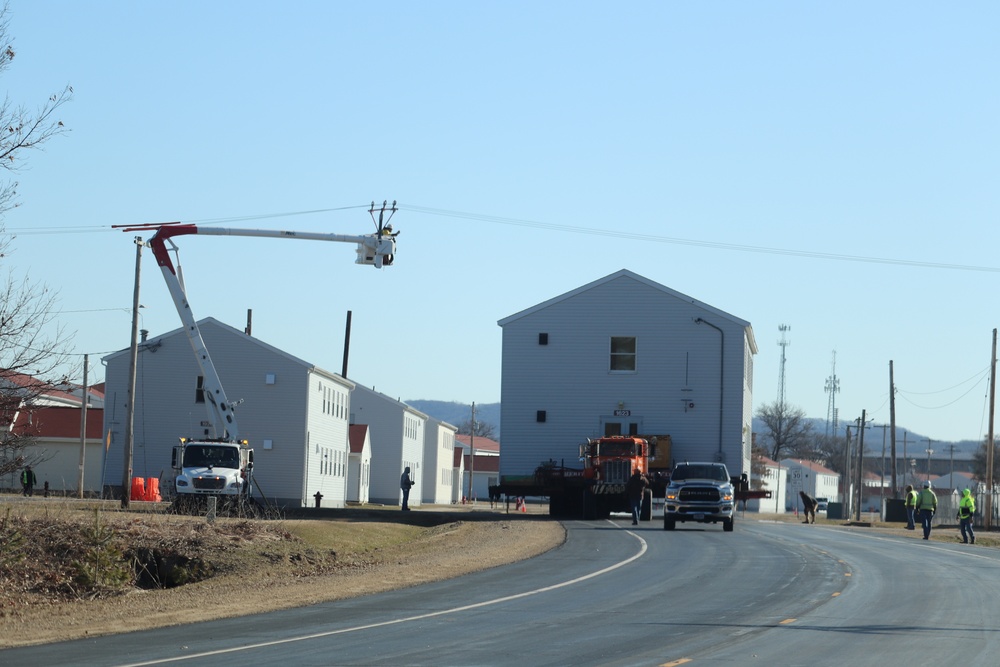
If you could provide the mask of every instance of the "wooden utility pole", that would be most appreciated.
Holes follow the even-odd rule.
[[[891,469],[893,492],[893,498],[899,499],[900,495],[900,486],[898,482],[897,471],[896,437],[895,416],[895,405],[894,398],[895,392],[893,374],[893,360],[889,361],[889,373],[890,427],[891,459]]]
[[[856,484],[857,482],[857,500],[855,508],[855,520],[860,522],[861,514],[863,483],[863,464],[864,438],[866,415],[866,411],[863,410],[860,420],[859,441],[857,461]]]
[[[474,468],[475,463],[474,458],[474,441],[476,424],[475,419],[475,404],[473,401],[471,408],[470,435],[470,453],[469,482],[467,500],[471,504],[473,500]]]
[[[88,391],[88,363],[89,355],[85,354],[83,365],[83,376],[81,414],[81,431],[80,454],[78,476],[78,498],[84,499],[84,479],[86,451],[86,438],[87,416],[88,400],[89,396]]]
[[[851,501],[853,496],[851,488],[851,428],[848,424],[846,428],[846,436],[844,466],[843,483],[844,487],[843,502],[843,508],[844,512],[843,517],[849,519],[851,515]]]
[[[997,352],[997,329],[994,328],[992,334],[992,344],[989,405],[988,444],[986,448],[987,458],[987,488],[984,527],[989,531],[992,527],[994,484],[994,478],[993,474],[995,449],[994,432],[995,399]]]
[[[136,250],[131,341],[126,413],[127,412],[125,434],[121,507],[128,510],[131,491],[131,480],[133,469],[132,461],[133,449],[134,412],[138,340],[138,328],[141,255],[144,244],[141,238],[137,236],[134,240],[136,246]]]

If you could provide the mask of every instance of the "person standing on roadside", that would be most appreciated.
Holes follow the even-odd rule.
[[[905,491],[905,507],[907,515],[907,530],[915,530],[915,517],[917,494],[912,485],[907,485]]]
[[[408,499],[410,491],[414,483],[410,477],[410,467],[406,466],[401,476],[400,482],[400,486],[402,493],[402,510],[407,511],[411,509],[408,506]]]
[[[923,539],[928,541],[931,531],[931,523],[937,508],[937,496],[932,490],[930,481],[924,481],[922,489],[917,496],[915,508],[919,513],[922,524],[923,534]]]
[[[24,496],[33,496],[33,488],[37,483],[37,478],[31,466],[27,465],[22,472],[21,477],[22,488]]]
[[[641,508],[646,488],[648,487],[648,480],[637,467],[626,484],[626,493],[631,507],[632,515],[632,525],[638,525],[641,512]]]
[[[970,489],[964,488],[959,504],[958,516],[963,543],[970,543],[975,544],[975,535],[973,527],[973,519],[975,511],[975,500],[971,493]]]

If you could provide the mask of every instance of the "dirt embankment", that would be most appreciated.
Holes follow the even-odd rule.
[[[210,524],[204,519],[163,514],[84,509],[65,503],[6,503],[0,502],[0,647],[34,644],[282,609],[357,596],[448,578],[536,556],[562,543],[566,535],[560,524],[537,515],[509,515],[496,511],[351,511],[326,512],[324,517],[269,520],[220,519]],[[230,596],[220,592],[238,590],[241,604],[232,606]]]

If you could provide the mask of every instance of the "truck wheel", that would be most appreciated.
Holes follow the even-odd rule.
[[[652,491],[647,489],[644,493],[640,510],[640,521],[650,521],[652,516]]]
[[[664,530],[671,531],[675,529],[675,520],[666,518],[664,520]]]
[[[733,532],[734,528],[734,517],[723,521],[723,528],[724,532]]]
[[[582,519],[585,520],[590,521],[598,519],[598,505],[596,496],[590,490],[586,490],[583,492],[582,505]]]

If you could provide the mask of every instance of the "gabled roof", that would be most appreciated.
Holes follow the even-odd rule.
[[[662,292],[679,300],[687,302],[716,316],[742,326],[746,330],[748,339],[754,353],[757,349],[750,323],[723,311],[626,269],[621,270],[509,316],[498,321],[498,325],[502,327],[510,323],[595,288],[623,278],[630,279]]]
[[[767,467],[781,469],[785,468],[785,466],[778,462],[765,456],[761,456],[758,460]]]
[[[783,459],[781,463],[787,467],[793,465],[797,465],[808,469],[818,474],[822,474],[834,476],[839,476],[839,473],[829,469],[816,462],[807,460],[791,459]]]
[[[216,327],[228,333],[245,339],[269,352],[283,357],[295,363],[304,367],[308,370],[345,383],[353,389],[353,383],[338,374],[330,372],[245,333],[212,317],[207,317],[197,321],[198,329],[204,329],[208,327]],[[187,342],[187,333],[182,326],[162,334],[152,337],[139,345],[140,349],[149,348],[154,350],[159,339],[181,336]],[[129,349],[127,348],[110,354],[102,358],[106,364],[111,360],[129,353]]]
[[[484,452],[488,452],[499,453],[500,449],[500,443],[494,440],[479,436],[475,436],[473,444],[477,453]],[[460,444],[466,448],[470,447],[470,435],[455,435],[456,444]]]
[[[403,410],[426,420],[430,419],[430,416],[416,409],[397,398],[393,398],[385,394],[374,389],[374,387],[369,388],[359,384],[355,384],[353,388],[354,392],[366,394],[392,406],[396,406]]]
[[[45,407],[27,408],[18,412],[12,431],[19,435],[26,435],[44,439],[49,438],[81,438],[81,408],[57,406]],[[103,408],[89,408],[86,429],[88,439],[102,439]]]
[[[350,453],[360,454],[363,453],[366,438],[368,431],[368,424],[351,424],[349,427],[349,435]]]

